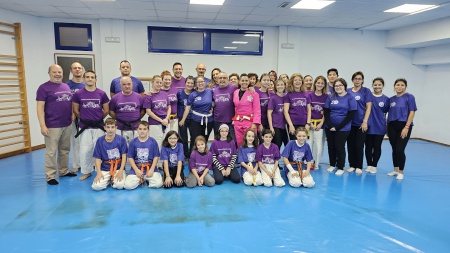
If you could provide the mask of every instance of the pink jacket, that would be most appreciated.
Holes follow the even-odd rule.
[[[248,89],[245,92],[240,101],[239,98],[239,93],[240,89],[239,89],[234,92],[233,96],[233,100],[235,107],[235,114],[237,115],[246,116],[253,115],[253,119],[252,123],[257,124],[261,124],[261,114],[260,101],[259,94],[256,92],[251,93]]]

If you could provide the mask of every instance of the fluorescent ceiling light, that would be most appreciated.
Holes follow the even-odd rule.
[[[224,47],[224,49],[237,49],[237,47]]]
[[[190,4],[194,4],[209,5],[223,5],[223,4],[225,0],[190,0]]]
[[[250,37],[260,37],[260,34],[246,34],[243,36]]]
[[[246,44],[249,42],[245,41],[234,41],[231,43],[236,44]]]
[[[290,8],[295,9],[312,9],[319,10],[335,2],[335,1],[309,0],[302,0]]]
[[[80,0],[83,2],[115,2],[115,0]]]
[[[413,13],[421,11],[429,10],[439,7],[435,5],[430,5],[412,4],[404,4],[397,7],[386,10],[384,12],[406,13]]]

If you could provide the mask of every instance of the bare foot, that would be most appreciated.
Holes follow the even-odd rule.
[[[85,180],[91,176],[91,173],[87,173],[89,174],[82,174],[84,175],[80,177],[79,180],[81,181]]]
[[[79,170],[79,168],[74,168],[70,171],[73,173],[77,173]]]

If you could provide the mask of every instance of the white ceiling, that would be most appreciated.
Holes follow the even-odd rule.
[[[300,0],[225,0],[223,6],[189,5],[189,0],[119,0],[104,2],[89,0],[0,0],[0,8],[40,17],[61,18],[92,19],[115,19],[180,23],[227,25],[246,26],[250,25],[265,26],[279,26],[284,25],[306,27],[320,27],[383,30],[388,30],[400,27],[407,26],[450,16],[450,0],[339,0],[321,10],[309,10],[289,9]],[[408,15],[397,13],[384,13],[383,11],[405,3],[420,4],[430,4],[443,5],[442,7],[413,15]],[[291,2],[287,8],[277,8],[282,2]]]

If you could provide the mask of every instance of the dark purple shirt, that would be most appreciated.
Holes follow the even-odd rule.
[[[178,80],[173,77],[172,76],[172,80],[171,87],[177,88],[175,89],[180,90],[185,88],[185,77],[181,77],[180,80]]]
[[[57,84],[49,81],[39,86],[36,96],[36,101],[45,101],[44,110],[44,115],[45,123],[47,128],[58,128],[65,127],[69,126],[72,122],[72,94],[70,89],[68,85],[64,83]]]
[[[214,104],[215,104],[213,113],[215,122],[231,123],[234,115],[235,107],[233,101],[233,94],[237,87],[229,84],[223,88],[218,87],[214,90],[213,95]]]
[[[311,109],[311,119],[322,119],[323,117],[323,108],[327,99],[328,95],[329,94],[323,94],[319,96],[317,95],[313,92],[310,93]]]
[[[261,162],[264,164],[273,164],[280,159],[280,154],[278,146],[273,143],[271,143],[268,149],[262,144],[259,145],[256,152],[256,161]]]
[[[308,111],[307,109],[307,105],[310,104],[310,98],[308,94],[308,92],[288,92],[284,97],[284,103],[290,104],[289,108],[288,113],[290,117],[293,124],[294,125],[305,125],[307,122],[307,115]]]
[[[178,108],[178,104],[177,93],[179,90],[178,88],[170,86],[172,87],[168,90],[162,90],[161,88],[161,91],[166,92],[170,103],[171,109],[171,114],[177,114]]]
[[[284,103],[284,99],[278,95],[276,94],[275,94],[270,97],[268,106],[268,110],[272,110],[272,125],[275,129],[276,128],[284,129],[286,124],[285,118],[283,113]]]
[[[168,97],[166,92],[161,90],[160,92],[156,93],[151,93],[151,96],[146,95],[144,99],[144,103],[143,107],[147,109],[151,109],[152,112],[159,117],[163,119],[167,116],[168,105],[170,105]],[[161,124],[160,122],[156,120],[149,116],[148,121],[149,125],[157,125]]]
[[[261,123],[263,126],[267,126],[268,124],[267,112],[268,108],[269,99],[271,94],[269,93],[271,92],[262,92],[259,87],[255,87],[255,92],[257,92],[258,93],[260,98],[261,116]]]
[[[222,166],[226,168],[231,162],[231,160],[232,156],[237,154],[236,145],[233,139],[229,142],[220,140],[213,140],[213,141],[210,148],[211,153],[216,156],[217,159]]]
[[[190,157],[189,164],[189,169],[191,170],[195,169],[196,170],[198,175],[202,175],[205,169],[213,170],[212,169],[212,153],[208,151],[205,155],[200,154],[197,150],[192,152]]]
[[[72,100],[74,103],[79,104],[80,119],[84,121],[98,121],[103,119],[103,105],[109,102],[109,98],[105,92],[97,88],[93,92],[87,91],[84,87],[76,92],[73,96]],[[84,125],[80,120],[80,127],[81,129]]]
[[[132,129],[129,127],[125,126],[119,121],[116,122],[118,130],[136,130],[138,126],[139,120],[141,118],[140,114],[143,109],[143,99],[141,95],[133,91],[130,95],[125,95],[121,92],[114,95],[110,102],[109,106],[110,111],[114,111],[116,113],[116,117],[121,120],[126,122],[130,122],[137,121],[133,125]]]

